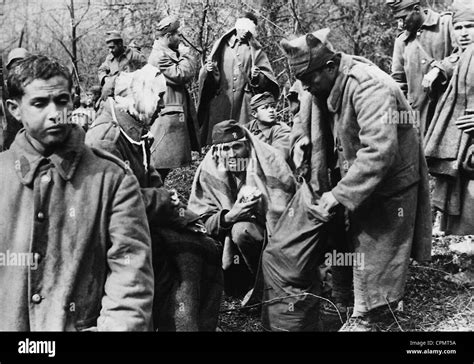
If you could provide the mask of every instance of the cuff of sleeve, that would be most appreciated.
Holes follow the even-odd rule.
[[[227,224],[225,221],[225,214],[229,212],[229,210],[225,209],[221,211],[219,219],[219,230],[226,231],[231,229],[232,228],[232,224]]]
[[[354,211],[356,209],[356,205],[354,204],[353,200],[349,198],[345,198],[344,195],[338,186],[337,184],[331,191],[334,197],[339,203],[345,207],[350,211]]]

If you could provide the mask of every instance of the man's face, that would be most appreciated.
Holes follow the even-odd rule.
[[[273,103],[269,103],[258,107],[256,111],[256,118],[261,122],[264,124],[271,124],[275,122],[276,118],[276,113],[275,104]]]
[[[238,39],[245,42],[249,40],[252,36],[252,33],[247,29],[243,29],[237,28],[236,31],[236,35]]]
[[[94,96],[93,92],[89,92],[88,90],[85,95],[85,103],[87,107],[93,106],[94,102]]]
[[[246,140],[240,140],[228,143],[223,143],[221,148],[222,153],[221,157],[224,159],[224,163],[228,171],[233,172],[244,172],[248,164],[248,159],[250,155],[250,148]]]
[[[458,22],[454,24],[454,32],[458,42],[463,52],[470,44],[474,43],[474,21],[464,21],[462,22]]]
[[[50,150],[64,142],[68,136],[73,125],[62,116],[67,114],[67,111],[71,109],[71,97],[70,86],[67,79],[61,76],[55,76],[47,80],[36,79],[24,88],[24,94],[20,100],[8,100],[7,103],[10,111],[15,118],[22,123],[25,128],[26,132],[33,140],[35,147],[45,150]]]
[[[114,57],[118,57],[119,56],[123,53],[124,49],[123,44],[119,42],[115,42],[111,41],[112,42],[107,42],[107,44],[109,51]]]
[[[181,39],[181,34],[179,30],[175,31],[175,32],[168,34],[169,44],[169,48],[173,49],[174,50],[178,50]]]
[[[334,67],[325,67],[325,68],[311,72],[300,77],[302,84],[304,89],[321,98],[327,98],[332,90],[336,77],[336,71]]]
[[[400,30],[406,30],[411,33],[415,32],[420,28],[423,23],[423,18],[421,14],[419,6],[415,6],[412,8],[407,10],[403,10],[396,14],[396,18],[398,19],[398,26]]]

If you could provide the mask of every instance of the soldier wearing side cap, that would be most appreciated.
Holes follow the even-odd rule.
[[[425,134],[428,128],[438,100],[446,88],[458,58],[456,54],[452,55],[456,45],[452,24],[451,13],[440,14],[430,9],[421,9],[419,0],[387,0],[387,4],[393,11],[393,16],[399,20],[399,29],[404,30],[395,40],[391,70],[392,76],[406,94],[412,108],[419,113],[421,135]]]
[[[152,65],[160,69],[166,79],[167,89],[164,98],[164,107],[151,127],[151,132],[155,139],[151,149],[152,164],[159,172],[164,180],[171,169],[188,165],[192,159],[191,151],[199,151],[198,128],[194,106],[186,87],[192,80],[194,76],[194,61],[189,49],[181,43],[180,22],[176,16],[168,16],[161,20],[156,28],[157,38],[154,43],[148,61]]]
[[[106,58],[99,68],[98,73],[99,82],[102,87],[101,101],[105,101],[108,97],[113,96],[114,85],[115,79],[119,73],[123,71],[128,72],[132,72],[140,68],[146,64],[146,58],[140,53],[124,45],[123,36],[117,31],[113,30],[106,33],[106,40],[105,40],[110,53]]]
[[[224,244],[222,264],[224,270],[225,289],[228,294],[238,296],[251,288],[256,277],[263,245],[265,231],[273,231],[279,218],[295,192],[295,181],[291,170],[281,155],[266,143],[259,139],[234,120],[230,119],[216,124],[213,129],[213,144],[196,171],[189,201],[188,208],[201,217],[210,235]],[[269,179],[272,183],[268,184]]]
[[[4,103],[8,96],[7,94],[3,94],[2,98],[4,117],[4,121],[2,121],[2,127],[3,131],[2,136],[3,140],[0,146],[0,150],[7,150],[10,146],[19,130],[22,128],[22,124],[13,117]],[[9,52],[5,66],[6,71],[4,75],[4,80],[11,69],[21,60],[29,56],[30,54],[26,49],[22,48],[14,48]],[[2,88],[6,91],[6,86]]]
[[[281,153],[285,160],[288,158],[289,152],[289,137],[291,129],[289,126],[282,122],[277,121],[276,117],[275,100],[272,94],[268,92],[267,92],[253,96],[250,102],[250,105],[254,119],[246,126],[253,135],[276,149],[277,151]]]
[[[364,257],[364,267],[353,266],[354,302],[354,314],[340,330],[345,331],[373,331],[379,319],[377,307],[382,309],[389,303],[397,302],[403,297],[408,269],[410,255],[419,260],[429,260],[431,249],[431,216],[426,165],[418,133],[413,124],[397,124],[390,122],[388,118],[391,113],[411,112],[411,109],[399,87],[392,78],[367,59],[332,51],[325,44],[325,39],[320,39],[311,34],[290,41],[282,40],[281,45],[287,55],[294,74],[313,95],[326,103],[329,115],[324,119],[332,132],[331,139],[335,141],[334,151],[341,173],[341,180],[332,182],[331,190],[322,194],[318,204],[329,216],[340,205],[346,209],[349,219],[349,237],[354,246],[355,252]]]

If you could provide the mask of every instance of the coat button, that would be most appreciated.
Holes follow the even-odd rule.
[[[42,257],[41,254],[37,253],[34,253],[33,256],[34,261],[36,264],[39,263]]]
[[[426,59],[422,59],[421,62],[423,64],[427,63],[426,62]]]
[[[35,303],[40,303],[42,301],[42,297],[38,294],[34,294],[32,297],[32,301]]]
[[[37,218],[39,221],[43,221],[45,217],[43,212],[40,211],[39,213],[38,211]]]

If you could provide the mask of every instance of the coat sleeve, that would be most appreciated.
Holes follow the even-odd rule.
[[[150,186],[146,188],[140,188],[145,205],[148,221],[154,225],[158,224],[165,219],[167,214],[171,211],[172,207],[170,203],[170,193],[167,189],[162,187],[163,185],[161,178],[156,170],[150,166]],[[98,148],[106,151],[114,155],[123,161],[125,158],[117,146],[114,135],[117,131],[115,130],[112,131],[109,125],[99,125],[91,129],[86,134],[86,143],[92,147]],[[104,133],[101,129],[109,128],[109,130]]]
[[[138,182],[131,172],[127,172],[119,184],[114,194],[110,209],[108,232],[110,241],[107,252],[108,273],[105,284],[101,312],[98,321],[98,331],[148,331],[151,327],[151,318],[154,288],[154,280],[151,255],[151,240],[144,205],[140,193]]]
[[[202,219],[209,235],[218,240],[223,242],[224,234],[231,229],[232,225],[226,227],[223,223],[223,217],[229,210],[222,210],[212,214],[201,218]]]
[[[280,152],[285,160],[288,160],[290,147],[290,135],[291,129],[285,124],[281,124],[276,128],[274,133],[272,142],[272,146]]]
[[[391,74],[392,78],[396,81],[406,96],[408,90],[408,86],[404,66],[404,60],[403,56],[405,45],[404,41],[399,37],[395,39],[393,55],[392,59]]]
[[[187,54],[181,55],[177,60],[173,60],[168,54],[162,53],[161,57],[157,58],[157,66],[161,71],[166,78],[168,84],[177,85],[183,85],[191,81],[194,76],[194,68],[191,55]]]
[[[105,79],[110,73],[110,67],[109,62],[107,57],[106,59],[100,66],[98,70],[98,74],[99,82],[101,86],[105,83]]]
[[[383,121],[391,110],[397,110],[396,100],[390,89],[381,82],[372,79],[359,84],[345,87],[353,87],[352,98],[353,107],[357,120],[361,148],[356,152],[356,157],[346,174],[334,188],[332,192],[337,201],[352,211],[359,207],[374,191],[387,174],[395,159],[398,148],[397,126]]]
[[[442,21],[440,26],[444,28],[444,32],[440,32],[440,37],[444,37],[439,41],[444,41],[445,45],[445,51],[446,57],[438,61],[434,61],[431,65],[431,67],[436,67],[440,69],[444,79],[443,84],[449,81],[453,74],[454,69],[456,66],[459,60],[457,40],[455,34],[451,16],[446,16]]]

